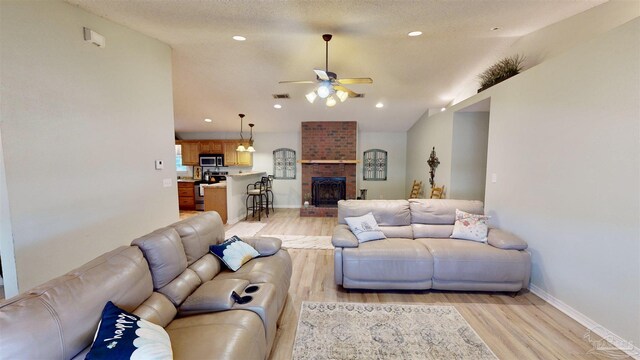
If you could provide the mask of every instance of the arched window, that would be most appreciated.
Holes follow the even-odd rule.
[[[387,151],[379,149],[371,149],[364,152],[363,159],[363,180],[376,181],[387,181]]]
[[[293,149],[285,148],[281,148],[273,151],[274,171],[274,179],[296,179],[296,153]]]

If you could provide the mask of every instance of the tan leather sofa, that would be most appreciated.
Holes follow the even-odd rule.
[[[531,267],[530,255],[525,251],[527,243],[509,233],[493,228],[488,231],[488,243],[448,238],[452,234],[456,209],[476,214],[483,214],[483,203],[479,201],[441,199],[411,199],[407,200],[343,200],[338,203],[338,223],[333,233],[335,282],[345,288],[370,289],[429,289],[515,292],[528,287]],[[361,216],[372,212],[381,230],[388,238],[360,243],[346,224],[345,217]]]
[[[93,339],[103,307],[110,300],[123,309],[164,327],[169,334],[175,359],[263,359],[268,358],[274,339],[278,320],[287,300],[292,268],[290,255],[280,248],[280,239],[242,239],[254,246],[262,256],[247,263],[236,272],[231,272],[215,257],[209,253],[209,245],[224,241],[224,227],[217,212],[207,212],[157,230],[133,241],[131,246],[123,246],[111,251],[68,273],[0,304],[0,359],[84,359]],[[231,299],[231,291],[247,296],[245,290],[252,285],[258,285],[258,290],[250,294],[254,298],[248,304],[240,305]]]

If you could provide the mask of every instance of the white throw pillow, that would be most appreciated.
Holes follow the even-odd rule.
[[[456,209],[456,219],[452,235],[450,237],[452,238],[477,241],[482,242],[487,242],[488,227],[487,222],[490,216],[473,214]]]
[[[372,213],[370,211],[368,214],[358,217],[346,217],[345,220],[350,228],[350,229],[358,239],[359,243],[361,243],[373,240],[385,239],[386,237],[383,232],[379,229],[378,225]]]

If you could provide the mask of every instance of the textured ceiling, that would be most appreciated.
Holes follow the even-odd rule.
[[[484,1],[396,1],[388,0],[354,1],[266,1],[125,0],[67,0],[84,9],[169,44],[173,50],[173,75],[175,126],[177,132],[208,131],[239,131],[238,113],[246,113],[245,123],[254,122],[256,132],[298,130],[300,121],[341,120],[358,121],[360,129],[366,131],[405,131],[429,108],[439,108],[446,105],[485,68],[496,60],[520,37],[597,5],[604,1],[526,1],[522,0]],[[324,50],[323,33],[332,33],[334,37],[329,46],[329,69],[340,77],[372,77],[373,85],[351,85],[350,89],[367,94],[364,99],[350,99],[329,109],[322,103],[309,104],[304,97],[313,85],[277,84],[281,80],[314,80],[313,68],[324,68]],[[271,94],[289,93],[292,99],[274,100]],[[422,36],[409,38],[407,32],[421,30]],[[233,41],[233,34],[247,37],[245,42]],[[380,109],[374,107],[378,101],[386,105]],[[282,109],[273,109],[275,103],[282,104]],[[203,118],[211,118],[214,122],[204,123]]]

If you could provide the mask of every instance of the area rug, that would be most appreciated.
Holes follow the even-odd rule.
[[[266,237],[273,237],[278,238],[282,240],[282,247],[290,249],[325,249],[330,250],[334,248],[331,242],[331,236],[316,236],[294,235],[260,235]]]
[[[453,306],[443,306],[396,304],[329,303],[303,302],[295,338],[293,352],[293,359],[301,360],[314,359],[498,359]]]
[[[266,223],[254,222],[239,222],[225,232],[225,240],[235,235],[241,238],[246,237],[252,237],[256,235],[256,233],[266,226]]]

